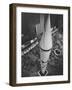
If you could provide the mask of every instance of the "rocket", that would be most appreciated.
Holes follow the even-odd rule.
[[[52,31],[50,19],[50,13],[47,17],[46,22],[44,22],[44,15],[40,15],[40,23],[41,31],[43,31],[43,34],[39,43],[40,49],[40,60],[41,70],[37,73],[42,76],[43,75],[44,76],[48,74],[47,65],[49,60],[50,52],[51,54],[52,44]]]

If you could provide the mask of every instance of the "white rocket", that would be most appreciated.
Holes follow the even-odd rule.
[[[50,15],[48,15],[45,25],[44,27],[44,15],[40,15],[40,25],[42,32],[43,30],[43,36],[42,34],[41,40],[39,46],[40,44],[40,61],[41,67],[41,71],[43,74],[47,71],[48,74],[48,71],[46,70],[48,61],[49,60],[49,56],[52,48],[52,31],[51,33],[52,30],[50,20]]]

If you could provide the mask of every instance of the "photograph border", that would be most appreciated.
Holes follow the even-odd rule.
[[[9,36],[10,34],[9,38],[10,36],[9,42],[10,44],[9,51],[10,49],[9,53],[10,51],[9,59],[10,57],[9,65],[10,69],[9,70],[9,84],[12,86],[25,86],[38,85],[53,84],[68,83],[70,82],[70,7],[62,6],[57,6],[43,5],[30,4],[26,4],[13,3],[12,5],[11,3],[9,7],[10,17],[9,21],[10,20],[9,22],[10,26],[9,25],[10,31],[10,32]],[[40,8],[49,8],[54,9],[52,8],[57,9],[63,9],[68,10],[68,80],[66,81],[59,81],[47,82],[43,82],[29,83],[21,83],[17,84],[16,81],[16,8],[19,7],[25,7]]]

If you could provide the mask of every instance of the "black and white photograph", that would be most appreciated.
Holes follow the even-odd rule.
[[[21,61],[21,71],[22,69],[21,73],[22,75],[20,76],[25,77],[38,76],[59,75],[63,75],[63,15],[51,14],[43,14],[27,13],[21,13],[22,17],[21,16],[22,22],[21,26],[22,24],[21,39],[21,54],[22,52]]]
[[[18,4],[11,4],[10,9],[10,15],[13,15],[13,17],[10,16],[10,27],[11,41],[10,45],[11,47],[10,68],[10,85],[15,86],[24,85],[37,85],[50,84],[65,83],[69,83],[70,81],[70,8],[68,7],[52,6],[40,5],[36,5]]]

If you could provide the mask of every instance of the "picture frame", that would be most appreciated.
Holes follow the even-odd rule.
[[[10,69],[9,76],[9,84],[12,86],[25,86],[38,85],[55,84],[66,83],[70,83],[70,7],[62,6],[56,6],[44,5],[26,4],[12,3],[14,4],[10,4],[9,8],[10,8],[10,47],[10,60],[9,64]]]

